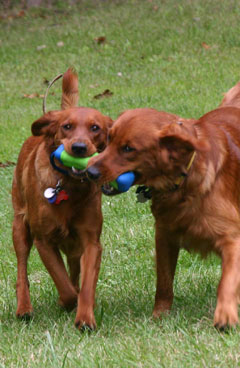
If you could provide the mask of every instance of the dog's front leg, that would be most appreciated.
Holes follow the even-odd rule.
[[[70,280],[67,272],[61,255],[59,249],[58,249],[47,242],[43,240],[35,240],[34,242],[36,246],[42,260],[53,280],[59,293],[59,304],[65,308],[69,310],[73,309],[75,307],[77,300],[77,293],[75,289]]]
[[[238,306],[240,286],[240,237],[234,241],[230,239],[225,239],[218,242],[217,247],[220,249],[222,261],[222,274],[220,282],[218,287],[217,304],[214,316],[214,324],[218,329],[222,330],[226,327],[230,327],[234,326],[239,323],[238,314]]]
[[[169,311],[171,308],[173,300],[173,283],[176,266],[179,252],[179,248],[175,244],[170,242],[166,234],[163,229],[162,230],[160,226],[156,221],[156,233],[155,237],[156,245],[156,257],[157,279],[157,283],[155,299],[155,303],[153,313],[153,317],[160,317],[161,313],[164,312]]]
[[[13,222],[13,241],[16,254],[17,258],[17,282],[16,286],[17,298],[17,309],[16,314],[18,318],[27,319],[31,317],[33,310],[30,299],[29,287],[29,283],[27,273],[27,262],[32,245],[32,240],[29,228],[22,215],[15,215]]]
[[[102,249],[100,243],[95,240],[91,241],[89,234],[82,238],[88,239],[87,244],[84,245],[84,251],[81,257],[81,282],[80,291],[78,297],[78,301],[77,312],[75,321],[75,325],[78,329],[82,330],[86,328],[95,329],[96,327],[96,323],[94,315],[94,311],[95,293],[101,261],[101,257]]]

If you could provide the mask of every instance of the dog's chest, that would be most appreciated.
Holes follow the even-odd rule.
[[[182,248],[190,252],[195,252],[199,253],[204,257],[212,251],[214,250],[214,242],[210,239],[199,237],[201,238],[196,237],[191,234],[187,233],[186,233],[179,236],[179,244],[180,248]]]
[[[221,226],[215,218],[207,215],[201,210],[200,205],[195,204],[195,206],[191,203],[182,203],[178,205],[170,207],[168,206],[164,207],[159,203],[154,203],[152,207],[153,213],[156,219],[156,223],[163,231],[169,239],[180,247],[186,249],[187,251],[200,253],[202,256],[206,256],[210,252],[215,250],[215,243],[220,231],[219,226]]]

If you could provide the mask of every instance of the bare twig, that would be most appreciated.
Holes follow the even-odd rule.
[[[49,90],[52,85],[59,79],[64,75],[62,74],[57,75],[50,83],[49,81],[49,84],[45,93],[43,101],[43,112],[45,115],[46,111],[46,100],[48,93]]]

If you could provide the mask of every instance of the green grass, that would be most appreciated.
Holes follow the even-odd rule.
[[[42,113],[42,102],[40,98],[29,99],[22,96],[33,93],[44,94],[46,87],[44,80],[49,80],[72,65],[78,70],[80,85],[80,105],[94,107],[115,118],[123,109],[148,106],[179,114],[184,117],[197,117],[217,106],[225,92],[240,79],[240,3],[235,0],[179,1],[151,0],[104,1],[84,0],[77,6],[70,6],[63,3],[47,9],[27,9],[24,17],[10,18],[14,11],[2,11],[3,17],[0,22],[0,162],[16,161],[22,143],[30,134],[30,126]],[[16,271],[16,261],[11,238],[12,211],[10,194],[13,165],[0,170],[0,337],[0,367],[135,367],[240,367],[240,343],[239,328],[226,334],[218,334],[212,326],[213,315],[216,302],[216,290],[220,275],[220,262],[214,255],[203,262],[197,255],[190,255],[183,251],[180,256],[175,279],[175,297],[172,313],[155,322],[151,317],[155,288],[154,243],[154,226],[149,204],[137,204],[133,189],[119,197],[103,199],[104,225],[102,240],[104,251],[97,291],[96,317],[99,328],[91,335],[79,333],[74,327],[74,312],[68,314],[57,306],[57,292],[35,249],[31,253],[29,268],[32,301],[35,312],[33,320],[27,325],[15,319],[16,300],[15,293]],[[61,83],[57,82],[52,88],[47,101],[48,109],[58,109],[60,105]],[[113,97],[97,100],[93,97],[108,88],[113,92]],[[106,36],[106,42],[100,46],[94,39],[100,36]],[[36,50],[40,45],[46,45],[42,50]],[[202,46],[203,42],[211,47],[207,49]],[[59,41],[65,44],[61,47],[56,46]]]

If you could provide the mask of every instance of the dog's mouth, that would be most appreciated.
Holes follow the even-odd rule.
[[[68,169],[69,175],[74,178],[74,179],[79,180],[83,182],[83,181],[87,181],[88,179],[86,173],[86,169],[81,170],[76,168],[73,165],[72,167]]]
[[[102,193],[106,195],[107,196],[113,196],[124,193],[124,192],[119,190],[115,188],[109,183],[104,183],[101,187]],[[131,186],[138,184],[138,181],[141,176],[138,172],[134,172],[135,178],[135,179]]]
[[[102,185],[101,189],[103,194],[107,196],[113,196],[119,194],[120,194],[122,193],[118,190],[114,188],[108,183],[107,183],[103,185]]]
[[[75,176],[77,176],[85,174],[86,170],[87,169],[82,170],[78,169],[73,166],[71,168],[71,173]]]

